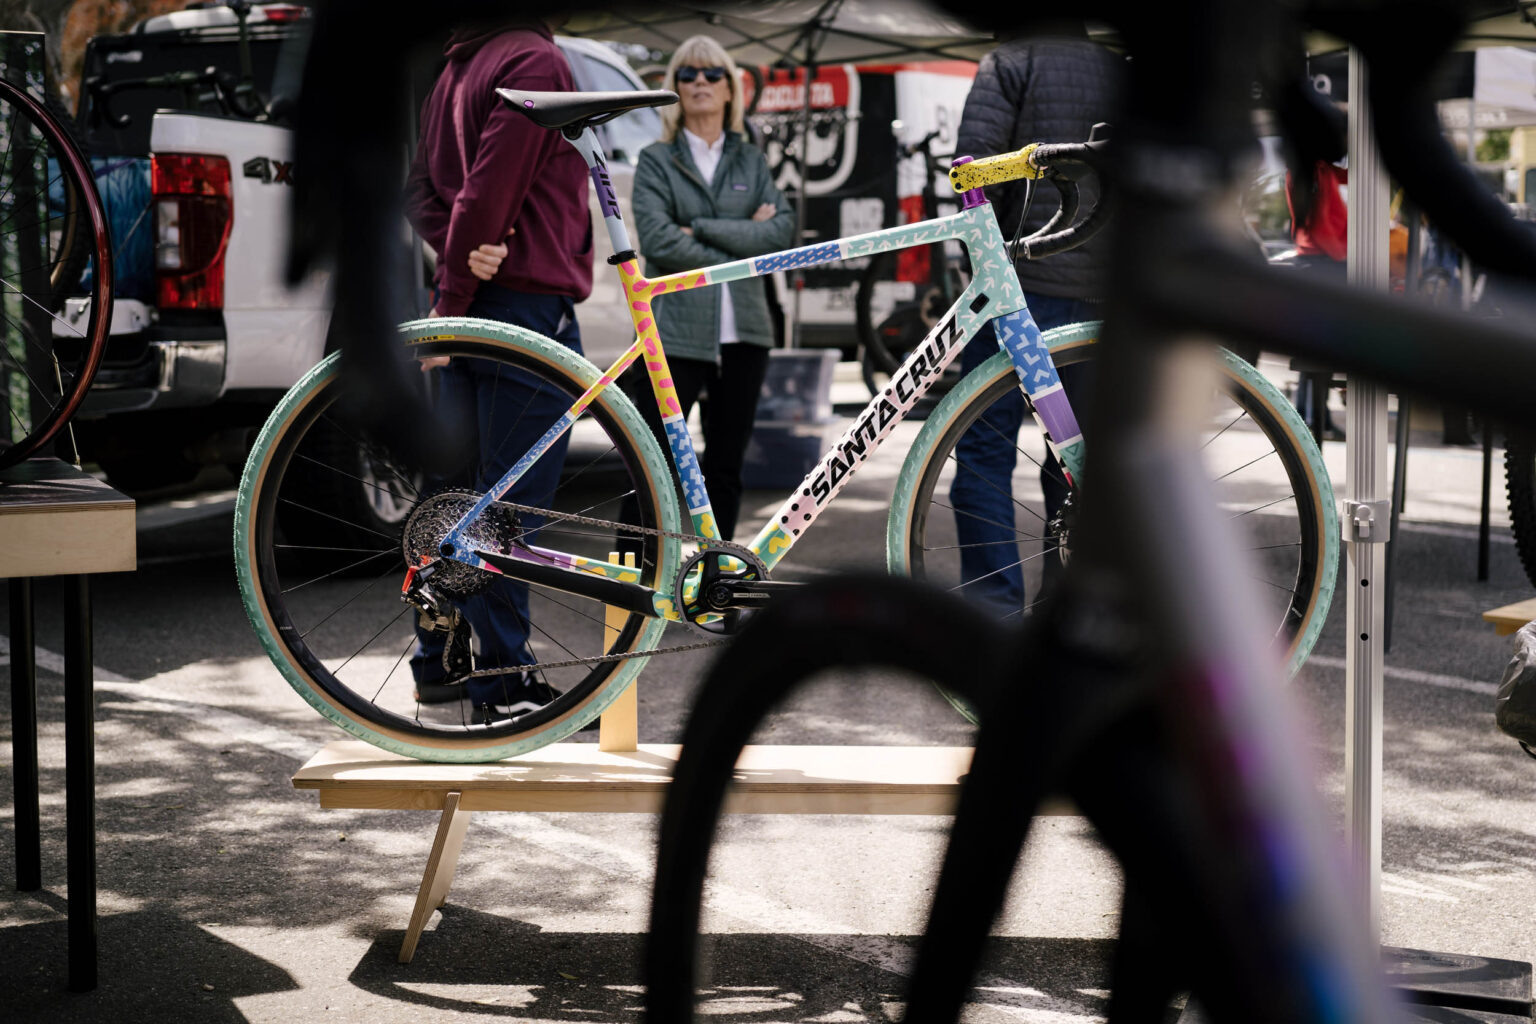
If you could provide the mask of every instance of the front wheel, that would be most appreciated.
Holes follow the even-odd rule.
[[[1513,535],[1520,560],[1532,585],[1536,587],[1536,445],[1530,438],[1511,435],[1508,439],[1505,458],[1507,495]]]
[[[1000,352],[965,377],[930,416],[903,465],[888,523],[887,552],[890,571],[926,579],[971,598],[1005,620],[1016,622],[1038,603],[1047,560],[1064,561],[1070,552],[1071,501],[1062,509],[1047,507],[1047,492],[1068,493],[1024,398],[1017,440],[996,429],[1021,390],[1010,360]],[[1293,407],[1250,363],[1223,352],[1219,389],[1201,447],[1222,506],[1246,531],[1276,643],[1284,649],[1293,673],[1311,652],[1328,613],[1338,567],[1340,536],[1331,484],[1318,449]],[[1056,365],[1067,375],[1092,360],[1099,324],[1079,324],[1044,332]],[[992,466],[981,464],[976,440],[986,437],[998,442],[984,448]],[[990,508],[976,509],[975,494],[995,495]],[[975,717],[965,702],[946,694],[967,717]]]
[[[614,610],[598,601],[538,585],[517,585],[450,562],[457,586],[488,607],[497,631],[509,620],[528,639],[517,663],[545,687],[535,709],[516,714],[480,700],[462,678],[461,633],[444,653],[424,660],[418,650],[418,611],[400,598],[407,565],[403,549],[432,550],[467,506],[462,492],[480,490],[520,456],[600,376],[597,368],[558,343],[504,324],[465,318],[422,321],[402,328],[415,357],[449,356],[446,371],[473,375],[470,389],[443,378],[432,391],[441,415],[463,415],[476,402],[481,435],[473,465],[456,468],[453,477],[425,482],[393,464],[363,426],[345,413],[336,355],[317,366],[286,395],[263,429],[246,466],[236,504],[235,555],[242,600],[263,646],[285,678],[315,709],[349,733],[387,750],[426,760],[480,763],[520,754],[566,737],[597,717],[638,674],[666,625],[662,619]],[[606,562],[613,549],[639,550],[632,581],[655,589],[671,587],[679,561],[678,533],[680,520],[669,467],[635,407],[616,387],[599,394],[568,433],[569,445],[536,514],[494,505],[482,519],[477,544],[491,547],[527,543],[558,552],[562,565],[584,558]],[[643,533],[625,532],[616,523],[624,500],[632,498]],[[332,501],[361,487],[376,491],[374,503]],[[496,676],[497,686],[526,687],[521,672]]]

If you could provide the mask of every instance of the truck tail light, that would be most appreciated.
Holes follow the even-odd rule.
[[[223,308],[226,252],[233,218],[230,164],[227,159],[217,156],[155,153],[151,159],[157,293],[157,304],[161,309],[218,310]]]

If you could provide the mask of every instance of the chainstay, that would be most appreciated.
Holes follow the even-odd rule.
[[[515,512],[537,514],[547,518],[537,529],[542,530],[557,522],[595,526],[641,536],[653,536],[693,542],[705,542],[711,546],[739,552],[747,560],[755,561],[756,557],[749,548],[729,541],[704,539],[695,534],[650,528],[510,502],[498,501],[493,505]],[[661,648],[582,658],[476,670],[460,678],[479,678],[535,670],[547,670],[612,663],[639,657],[647,658],[721,647],[729,643],[729,638]]]

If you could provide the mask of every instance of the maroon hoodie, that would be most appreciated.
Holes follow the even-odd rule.
[[[568,296],[580,302],[590,294],[592,278],[592,240],[587,201],[588,173],[580,154],[559,135],[506,108],[494,91],[498,86],[538,91],[574,91],[570,66],[545,26],[456,32],[444,50],[449,60],[422,109],[420,136],[407,187],[407,211],[413,225],[438,255],[435,282],[440,291],[436,311],[448,316],[465,314],[480,282],[469,271],[467,255],[481,244],[506,241],[509,252],[492,281],[514,291]]]

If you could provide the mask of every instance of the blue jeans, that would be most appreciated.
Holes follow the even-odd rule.
[[[1025,596],[1018,541],[1022,530],[1016,529],[1011,481],[1017,460],[1017,435],[1027,410],[1023,395],[1017,388],[998,400],[962,437],[956,446],[957,468],[949,491],[955,517],[964,593],[1000,616],[1019,613]],[[1025,298],[1034,321],[1042,330],[1101,317],[1099,305],[1082,300],[1026,293]],[[971,340],[961,355],[961,368],[967,374],[1000,350],[990,322]],[[1061,507],[1067,492],[1054,458],[1048,458],[1041,472],[1047,520]],[[1088,389],[1087,363],[1059,369],[1064,389],[1080,418]],[[1049,576],[1060,563],[1053,550],[1044,555],[1043,568]],[[1042,523],[1038,532],[1047,535]]]
[[[451,478],[429,482],[428,487],[466,487],[482,493],[495,484],[560,415],[567,411],[574,397],[540,388],[536,379],[491,360],[457,358],[436,372],[439,376],[439,405],[451,415],[473,416],[479,444],[475,464]],[[531,664],[535,659],[527,641],[532,630],[527,584],[499,578],[488,590],[458,603],[477,646],[476,669]],[[582,351],[572,298],[560,296],[520,293],[482,282],[466,315],[522,326]],[[547,507],[559,482],[568,442],[568,434],[539,459],[503,497],[510,502]],[[442,652],[446,635],[418,630],[418,644],[410,663],[416,682],[437,682],[443,679]],[[503,688],[514,685],[516,676],[489,676],[469,681],[466,692],[472,704],[507,703]],[[528,531],[541,524],[542,518],[525,516],[521,520],[524,540],[537,541]]]

